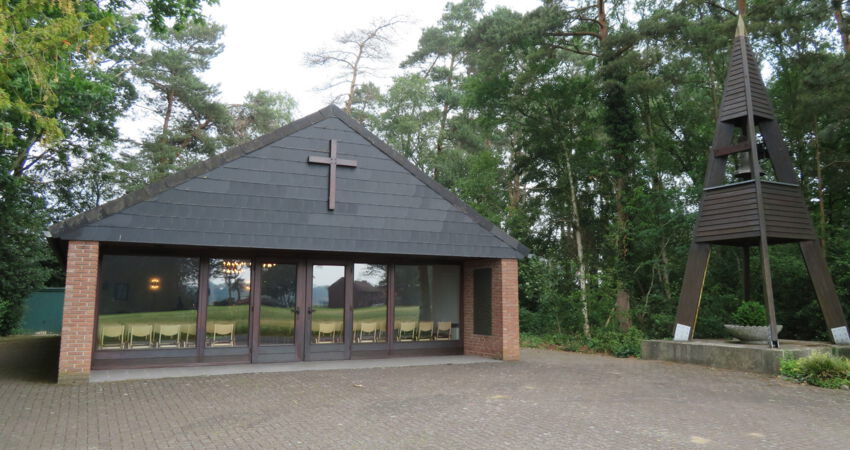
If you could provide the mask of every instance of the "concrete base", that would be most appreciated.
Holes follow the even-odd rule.
[[[828,352],[843,356],[850,356],[850,346],[839,346],[821,342],[781,340],[779,349],[768,348],[766,344],[745,344],[724,340],[697,340],[687,341],[647,340],[642,343],[642,359],[669,361],[702,365],[712,367],[770,374],[779,374],[780,362],[784,357],[799,358],[818,352]]]

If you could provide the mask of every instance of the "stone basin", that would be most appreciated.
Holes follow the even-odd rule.
[[[738,339],[743,343],[767,343],[769,332],[769,326],[748,326],[727,324],[723,326],[731,336]],[[783,325],[777,325],[777,335],[782,332]]]

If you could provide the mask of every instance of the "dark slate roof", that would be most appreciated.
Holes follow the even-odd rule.
[[[485,219],[447,189],[430,178],[340,109],[332,105],[251,142],[241,145],[129,194],[52,226],[50,232],[54,239],[153,244],[432,256],[497,258],[523,258],[530,252],[527,248]],[[358,160],[358,168],[337,168],[336,211],[327,211],[328,165],[307,164],[309,155],[327,156],[329,139],[338,139],[339,158]]]

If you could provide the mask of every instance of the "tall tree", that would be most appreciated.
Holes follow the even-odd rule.
[[[237,145],[248,141],[270,132],[294,120],[293,114],[297,105],[295,99],[286,92],[274,92],[262,90],[247,93],[242,104],[229,105],[229,112],[232,118],[228,145]]]
[[[351,112],[357,89],[363,83],[362,79],[366,76],[374,74],[376,67],[371,64],[384,62],[389,57],[389,50],[393,42],[391,38],[394,27],[403,21],[398,16],[386,19],[376,19],[367,27],[343,33],[334,39],[338,48],[324,49],[304,54],[304,61],[307,66],[314,67],[330,66],[339,69],[338,76],[323,89],[329,89],[346,84],[348,89],[343,109],[347,112]]]
[[[44,212],[45,184],[39,179],[54,180],[73,159],[85,160],[91,151],[109,143],[117,137],[115,122],[135,97],[135,92],[126,79],[126,52],[139,43],[135,33],[138,21],[163,29],[168,22],[178,26],[200,17],[199,10],[203,0],[153,0],[145,3],[131,0],[96,1],[92,0],[30,0],[0,3],[0,169],[3,173],[0,188],[3,209],[2,234],[7,237],[0,244],[3,263],[0,267],[0,335],[10,332],[20,318],[21,303],[31,290],[42,284],[50,274],[43,264],[49,256],[43,234],[48,217]]]
[[[435,96],[441,104],[439,131],[436,143],[437,155],[443,151],[447,137],[448,118],[452,111],[459,107],[461,93],[458,87],[463,81],[464,75],[461,71],[465,60],[466,49],[463,44],[464,37],[473,27],[483,12],[484,0],[464,0],[458,3],[447,3],[444,13],[438,22],[437,26],[424,29],[420,38],[418,48],[402,63],[401,67],[421,66],[425,76],[433,80]]]
[[[223,47],[220,41],[224,28],[214,23],[200,23],[189,25],[178,31],[152,32],[150,50],[136,54],[132,74],[149,93],[144,98],[144,106],[158,118],[160,124],[143,138],[138,155],[125,155],[125,166],[132,168],[131,176],[124,180],[128,188],[136,187],[158,179],[182,167],[214,154],[225,146],[224,138],[231,127],[231,117],[225,104],[220,101],[218,87],[207,83],[201,79],[201,74],[209,68],[211,60],[221,52]]]

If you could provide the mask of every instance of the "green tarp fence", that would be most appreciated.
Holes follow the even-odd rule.
[[[45,288],[34,292],[27,299],[25,305],[24,314],[21,323],[21,328],[24,333],[28,334],[41,333],[45,332],[58,334],[61,330],[63,308],[64,292],[65,288]]]

